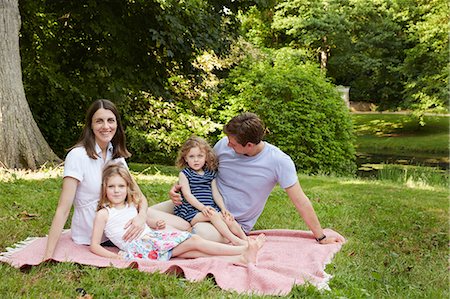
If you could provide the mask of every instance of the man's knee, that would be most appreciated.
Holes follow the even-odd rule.
[[[163,212],[171,214],[173,214],[174,209],[174,205],[172,201],[168,200],[151,206],[148,208],[149,212],[156,211]]]
[[[205,239],[209,240],[223,243],[227,243],[227,240],[222,237],[221,235],[214,226],[210,223],[203,222],[199,222],[193,226],[193,232],[198,235]]]

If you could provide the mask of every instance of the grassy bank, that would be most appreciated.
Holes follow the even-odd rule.
[[[448,162],[449,150],[449,116],[425,116],[425,126],[421,126],[417,120],[407,115],[397,114],[352,114],[352,118],[355,125],[355,131],[357,136],[356,147],[358,152],[377,154],[382,154],[389,153],[390,155],[446,158]]]
[[[410,182],[409,184],[316,176],[317,177],[300,176],[300,182],[313,203],[323,227],[330,227],[347,237],[347,242],[327,268],[327,272],[335,277],[330,282],[331,292],[319,293],[314,287],[295,287],[289,298],[448,298],[448,192],[447,188]],[[199,283],[192,283],[172,275],[142,273],[131,269],[103,269],[66,263],[40,265],[23,272],[1,263],[0,295],[4,298],[74,298],[78,295],[75,289],[82,288],[96,298],[136,298],[140,297],[157,298],[251,298],[220,290],[211,278]],[[0,232],[0,251],[4,251],[9,246],[30,236],[42,236],[47,234],[57,202],[61,181],[61,169],[34,173],[11,173],[0,170]],[[256,225],[255,229],[285,228],[294,229],[307,229],[283,191],[277,188],[272,194],[264,212]],[[158,202],[167,199],[167,190],[176,179],[174,167],[131,165],[144,194]]]

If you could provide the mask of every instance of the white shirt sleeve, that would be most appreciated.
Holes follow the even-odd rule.
[[[76,179],[81,182],[83,181],[84,176],[83,167],[83,163],[81,162],[87,155],[81,152],[86,150],[82,147],[78,147],[73,149],[67,154],[64,164],[64,173],[63,177],[72,177]]]

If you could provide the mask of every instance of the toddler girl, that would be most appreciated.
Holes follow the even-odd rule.
[[[183,145],[179,153],[176,165],[183,169],[179,174],[179,183],[181,186],[182,204],[174,207],[174,214],[189,222],[192,226],[199,222],[211,222],[224,238],[228,240],[234,245],[243,245],[247,244],[247,236],[229,211],[225,207],[223,199],[217,187],[215,179],[215,172],[218,166],[218,161],[211,146],[203,139],[192,135]]]

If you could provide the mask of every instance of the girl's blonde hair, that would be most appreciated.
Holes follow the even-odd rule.
[[[107,197],[107,192],[106,194],[108,180],[114,175],[118,175],[124,179],[127,185],[127,196],[125,200],[128,203],[133,205],[138,206],[143,196],[135,181],[128,170],[123,163],[114,162],[110,161],[104,167],[102,175],[101,196],[97,207],[97,211],[110,206],[110,202]]]
[[[200,150],[205,152],[206,157],[205,162],[206,168],[213,171],[217,170],[218,166],[218,160],[212,148],[206,140],[197,136],[191,136],[182,146],[178,154],[176,162],[176,167],[182,168],[189,167],[185,159],[185,158],[190,150],[195,147],[199,147]]]

